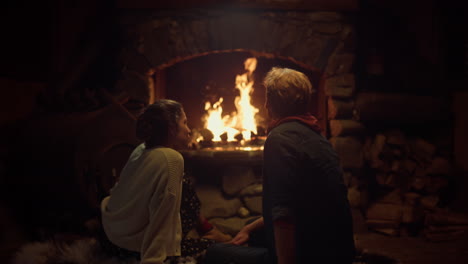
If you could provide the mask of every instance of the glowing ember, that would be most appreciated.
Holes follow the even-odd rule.
[[[222,96],[217,102],[212,105],[208,102],[205,103],[205,109],[207,112],[204,118],[205,124],[205,128],[209,129],[214,135],[213,141],[221,141],[220,136],[225,133],[227,134],[227,141],[235,141],[235,135],[241,133],[244,140],[251,140],[251,132],[257,134],[257,125],[255,121],[255,115],[259,110],[249,103],[251,100],[250,95],[253,91],[253,85],[254,83],[252,75],[256,68],[257,62],[256,58],[249,58],[244,62],[246,73],[236,76],[236,88],[240,91],[240,95],[236,97],[234,101],[237,112],[235,112],[231,115],[226,115],[222,117],[223,110],[221,105],[223,101]]]

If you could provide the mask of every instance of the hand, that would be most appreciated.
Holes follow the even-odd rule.
[[[248,242],[250,237],[250,233],[253,231],[258,230],[264,226],[264,219],[263,217],[259,217],[254,221],[247,225],[243,227],[235,237],[229,242],[228,243],[236,245],[242,245]]]
[[[228,243],[236,245],[242,245],[248,242],[249,240],[249,232],[243,229]]]
[[[202,236],[202,238],[209,239],[213,240],[219,243],[223,243],[232,240],[232,236],[228,234],[226,234],[220,231],[220,230],[213,226],[213,228]]]

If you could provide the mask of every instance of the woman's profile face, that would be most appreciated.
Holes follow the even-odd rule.
[[[177,126],[177,131],[174,140],[174,145],[178,148],[186,148],[188,145],[191,139],[191,134],[190,136],[191,131],[188,126],[187,122],[187,118],[185,113],[182,109],[181,115],[177,123],[178,127]]]

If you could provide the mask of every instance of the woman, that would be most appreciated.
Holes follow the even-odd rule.
[[[141,263],[168,263],[175,262],[179,256],[188,256],[197,257],[202,255],[208,246],[212,244],[214,240],[204,239],[191,239],[187,237],[188,232],[194,228],[207,237],[222,240],[228,239],[211,226],[199,213],[200,203],[190,183],[188,178],[184,178],[184,161],[182,155],[174,149],[186,148],[190,140],[190,130],[187,125],[187,119],[181,104],[175,101],[163,99],[156,102],[147,108],[137,121],[136,130],[137,137],[144,141],[132,153],[120,176],[119,181],[112,189],[109,196],[103,199],[101,204],[102,222],[106,238],[103,245],[108,251],[122,258],[132,258],[141,259]]]

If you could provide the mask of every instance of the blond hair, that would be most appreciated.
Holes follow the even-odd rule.
[[[301,72],[287,68],[273,67],[266,75],[264,79],[264,84],[266,88],[267,106],[271,111],[272,117],[277,118],[294,115],[304,114],[308,112],[312,93],[314,92],[309,78]]]

